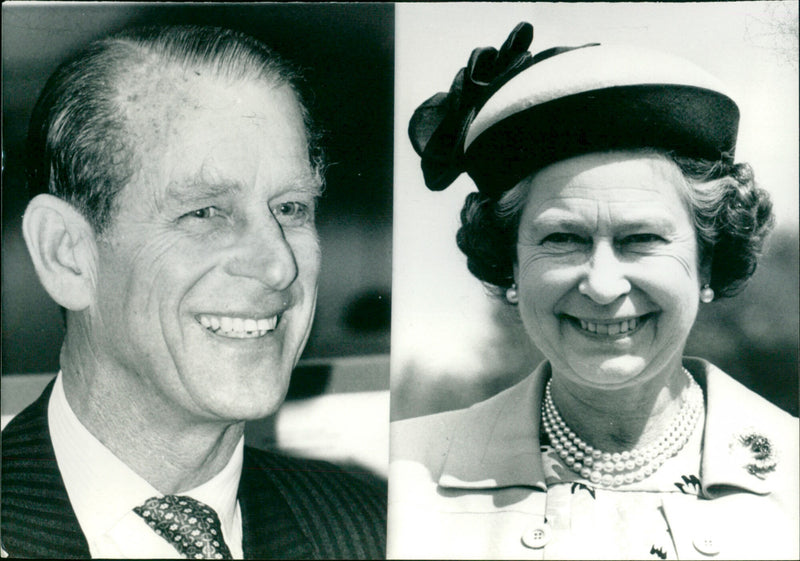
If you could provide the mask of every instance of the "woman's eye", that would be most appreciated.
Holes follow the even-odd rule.
[[[648,233],[643,233],[639,234],[635,234],[627,236],[622,239],[622,245],[639,244],[650,244],[664,242],[664,238],[656,234]]]
[[[542,244],[567,245],[583,244],[588,243],[587,239],[577,234],[569,233],[553,233],[548,235],[542,240]]]

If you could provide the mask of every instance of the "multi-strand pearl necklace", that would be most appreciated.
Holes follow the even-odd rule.
[[[612,453],[603,452],[589,445],[581,439],[569,428],[561,417],[553,401],[550,389],[552,378],[547,383],[542,408],[542,421],[546,434],[562,461],[575,472],[594,483],[608,487],[614,487],[641,481],[658,470],[665,461],[675,455],[687,442],[703,409],[703,392],[689,372],[684,367],[683,371],[689,379],[689,386],[684,404],[672,424],[656,442],[642,449]]]

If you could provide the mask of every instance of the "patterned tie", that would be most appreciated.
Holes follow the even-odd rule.
[[[222,536],[220,521],[216,512],[209,506],[188,496],[168,495],[163,497],[151,497],[144,504],[133,509],[138,515],[142,517],[155,532],[170,543],[185,557],[195,559],[232,559],[231,554]]]

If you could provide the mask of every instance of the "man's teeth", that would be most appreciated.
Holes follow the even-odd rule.
[[[275,329],[278,321],[278,315],[268,318],[256,319],[210,315],[203,314],[198,316],[199,322],[206,328],[219,335],[234,338],[250,338],[261,337]]]
[[[640,321],[637,317],[632,319],[623,321],[622,322],[609,324],[605,323],[596,323],[580,319],[581,328],[590,332],[602,335],[616,335],[621,333],[625,333],[634,329],[639,325]]]

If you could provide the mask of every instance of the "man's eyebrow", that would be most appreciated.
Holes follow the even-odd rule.
[[[242,188],[241,184],[235,181],[227,180],[211,180],[207,178],[197,177],[181,182],[172,183],[168,186],[165,193],[165,200],[178,205],[212,200],[240,192]],[[306,193],[313,198],[321,196],[324,186],[324,181],[318,173],[299,176],[286,182],[274,192],[272,196],[278,196],[286,193],[300,191]]]
[[[173,201],[179,204],[198,201],[210,200],[233,193],[238,193],[241,189],[241,185],[236,182],[228,181],[210,181],[198,178],[194,178],[184,182],[178,183],[173,183],[168,186],[166,192],[166,200]]]
[[[278,194],[294,191],[302,191],[307,193],[314,197],[318,197],[322,194],[324,186],[324,181],[319,173],[310,173],[299,176],[288,182],[281,188],[275,191]]]

